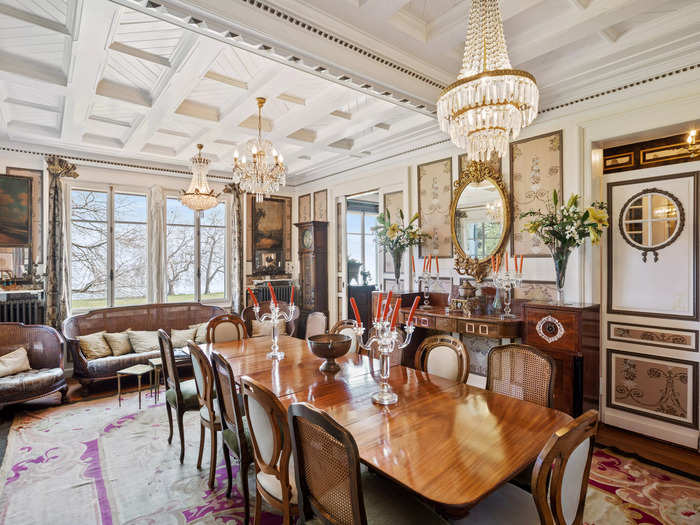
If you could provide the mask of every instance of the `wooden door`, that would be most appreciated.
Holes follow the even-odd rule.
[[[688,166],[673,165],[606,176],[607,199],[611,213],[607,242],[603,249],[603,309],[601,367],[602,371],[601,394],[602,419],[605,423],[689,447],[698,449],[698,370],[700,359],[698,348],[698,210],[698,172],[685,172]]]
[[[347,304],[348,300],[347,291],[347,235],[346,237],[347,204],[345,195],[336,198],[335,208],[336,218],[336,276],[336,308],[335,306],[336,318],[328,325],[331,326],[339,320],[348,318]]]

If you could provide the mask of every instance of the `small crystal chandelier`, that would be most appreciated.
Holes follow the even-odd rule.
[[[442,131],[449,133],[452,142],[460,148],[465,149],[470,160],[488,161],[494,151],[503,157],[508,148],[509,140],[517,137],[522,129],[533,121],[538,111],[539,93],[534,77],[525,71],[512,69],[507,50],[498,0],[472,0],[462,65],[457,80],[443,91],[437,103],[437,115]]]
[[[258,96],[257,100],[258,110],[258,137],[247,141],[244,147],[244,155],[240,159],[238,149],[234,153],[233,181],[240,184],[241,190],[247,193],[255,194],[257,202],[262,202],[263,196],[278,191],[280,187],[286,184],[287,168],[284,163],[282,155],[277,152],[271,142],[262,138],[262,108],[267,99]]]
[[[210,161],[202,155],[203,144],[197,144],[198,152],[195,156],[191,158],[191,168],[193,176],[187,191],[181,190],[181,201],[183,205],[195,211],[201,211],[213,208],[217,205],[219,193],[215,193],[209,186],[207,179],[208,170]]]

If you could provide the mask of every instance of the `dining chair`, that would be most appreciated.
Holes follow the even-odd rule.
[[[238,479],[241,483],[245,509],[245,517],[244,524],[248,524],[250,516],[250,499],[248,483],[248,476],[249,468],[254,462],[251,454],[250,437],[233,371],[229,363],[220,353],[213,351],[211,359],[222,429],[222,437],[228,480],[227,497],[231,499],[232,491],[232,471],[230,457],[232,453],[239,461]]]
[[[459,383],[464,383],[468,377],[470,360],[468,352],[460,340],[448,335],[437,335],[426,338],[419,346],[415,355],[415,368],[422,371],[455,381]]]
[[[357,352],[356,343],[356,338],[355,331],[356,322],[348,319],[349,320],[341,320],[334,324],[334,326],[330,329],[329,334],[340,334],[350,336],[352,341],[350,346],[349,353]]]
[[[212,343],[234,341],[248,338],[248,333],[244,321],[238,316],[234,314],[222,314],[209,320],[207,325],[206,338],[207,343]]]
[[[314,335],[324,334],[326,330],[327,322],[326,315],[322,312],[311,312],[307,317],[306,322],[306,326],[305,337],[307,338]]]
[[[294,478],[294,469],[291,457],[291,439],[287,422],[286,410],[274,394],[261,384],[244,375],[240,380],[244,407],[249,426],[255,462],[256,478],[255,524],[259,525],[261,521],[262,497],[269,505],[283,513],[283,525],[291,525],[293,516],[298,516],[296,484]]]
[[[508,344],[494,347],[489,351],[487,361],[487,380],[486,389],[551,408],[552,402],[555,367],[553,359],[548,355],[534,347],[522,344]]]
[[[175,355],[169,335],[162,329],[158,329],[158,336],[162,366],[163,377],[165,388],[165,405],[169,423],[169,431],[168,444],[172,444],[173,428],[173,421],[172,410],[175,410],[181,446],[180,463],[183,463],[185,453],[183,416],[185,412],[199,410],[200,408],[197,396],[197,388],[194,379],[184,381],[180,381]]]
[[[214,486],[216,470],[217,442],[217,432],[222,430],[220,412],[214,402],[215,395],[213,371],[209,359],[202,349],[192,341],[188,341],[187,345],[191,356],[200,411],[200,439],[197,466],[200,470],[203,453],[206,428],[210,431],[211,439],[209,479],[208,484],[211,490]]]
[[[294,403],[288,409],[288,424],[291,436],[300,511],[303,524],[332,524],[355,525],[378,524],[426,525],[447,523],[431,509],[406,490],[374,473],[361,471],[359,453],[356,443],[350,432],[336,422],[331,416],[306,403]]]
[[[527,525],[540,523],[546,525],[582,525],[583,515],[594,443],[598,425],[598,411],[589,410],[552,435],[538,456],[532,475],[531,484],[534,490],[531,494],[511,484],[507,483],[492,493],[470,510],[468,517],[458,523],[466,525],[505,523],[516,525]]]
[[[254,337],[253,321],[256,320],[255,312],[251,306],[247,306],[241,313],[241,316],[246,326],[247,331],[250,337]],[[297,306],[291,320],[286,323],[286,334],[293,337],[296,331],[296,323],[300,315],[300,308]],[[260,315],[270,312],[271,301],[265,301],[259,303],[260,309]],[[281,311],[288,313],[289,311],[289,304],[283,301],[278,301],[278,304]],[[282,335],[281,330],[279,335]]]

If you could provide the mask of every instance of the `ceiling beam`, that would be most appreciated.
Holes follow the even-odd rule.
[[[0,70],[9,73],[9,76],[23,77],[18,82],[34,81],[39,81],[38,84],[45,85],[45,83],[61,87],[64,91],[67,86],[67,78],[63,70],[54,66],[16,55],[11,54],[0,50]]]
[[[167,82],[150,109],[125,142],[124,150],[128,152],[137,152],[141,150],[157,130],[164,127],[166,122],[170,120],[182,103],[207,73],[223,48],[222,44],[214,40],[191,33],[187,33],[180,45],[184,47],[180,59],[167,74]]]
[[[4,4],[0,4],[0,14],[55,32],[67,36],[72,36],[70,31],[67,26],[56,21]]]
[[[79,37],[72,47],[71,73],[68,84],[68,91],[65,103],[61,133],[61,139],[73,144],[81,142],[85,123],[89,115],[89,111],[97,91],[99,82],[108,57],[108,46],[118,26],[122,8],[108,2],[100,0],[100,5],[92,4],[94,8],[82,9],[82,20],[78,20]]]

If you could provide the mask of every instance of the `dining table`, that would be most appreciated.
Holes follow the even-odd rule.
[[[355,438],[362,463],[433,503],[442,512],[453,517],[462,517],[483,498],[532,464],[552,434],[571,421],[571,417],[559,411],[397,364],[391,366],[389,383],[398,396],[397,404],[386,406],[374,404],[370,396],[377,391],[378,362],[363,354],[353,352],[337,359],[340,369],[335,375],[319,371],[323,360],[313,355],[303,339],[281,336],[278,344],[285,357],[280,360],[267,359],[271,340],[267,337],[248,338],[243,340],[200,345],[206,352],[217,351],[228,361],[237,381],[243,376],[249,376],[270,389],[285,407],[302,401],[327,412]]]

